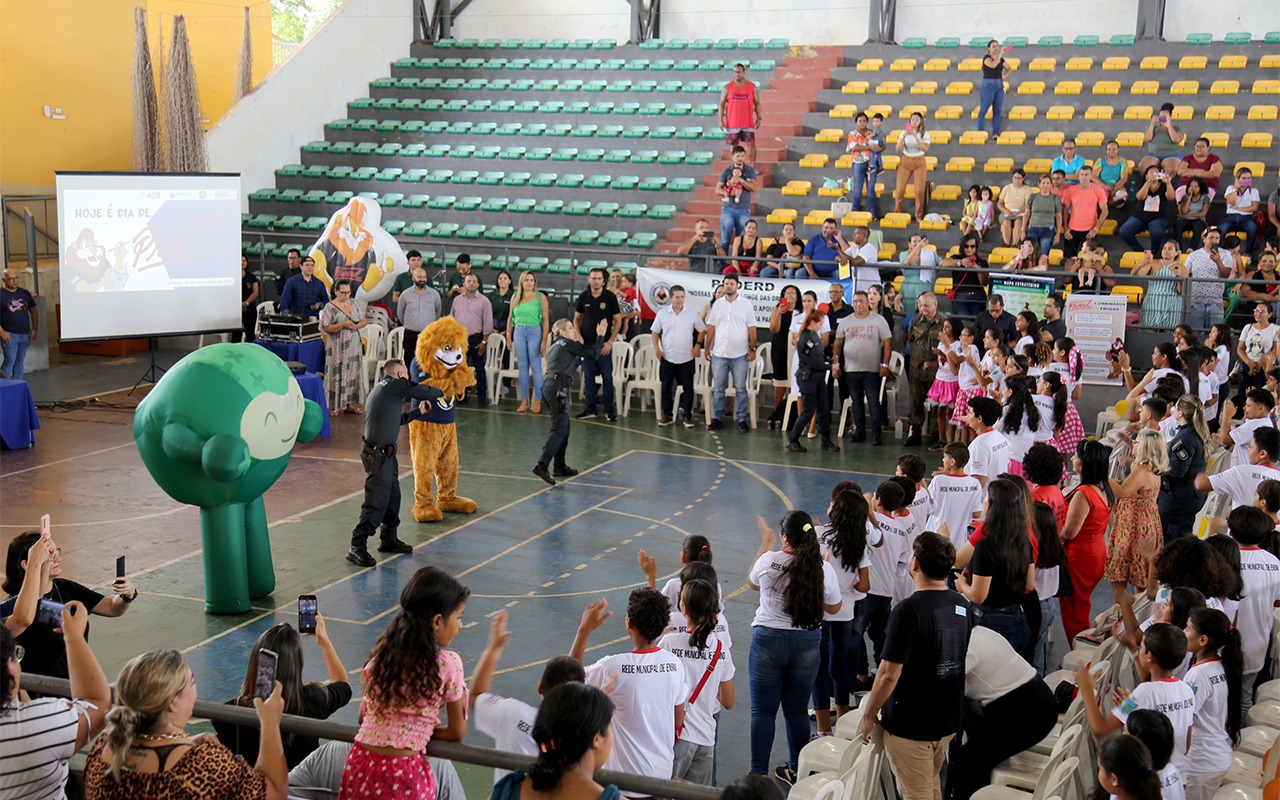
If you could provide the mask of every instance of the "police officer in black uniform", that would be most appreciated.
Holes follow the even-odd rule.
[[[556,483],[548,467],[554,459],[554,476],[559,477],[572,477],[579,473],[565,463],[570,421],[568,413],[573,376],[584,360],[600,357],[610,319],[601,319],[596,328],[596,339],[592,346],[583,345],[580,333],[569,319],[560,319],[551,328],[553,341],[547,352],[543,389],[543,400],[547,405],[551,419],[551,427],[541,455],[532,472],[553,487]]]
[[[412,547],[397,537],[401,499],[397,455],[397,443],[400,427],[413,420],[422,418],[421,401],[432,402],[442,397],[443,393],[435,387],[411,382],[408,377],[408,369],[402,361],[394,359],[386,362],[383,378],[373,387],[366,400],[364,434],[362,438],[361,460],[366,472],[365,493],[358,522],[352,534],[351,545],[346,557],[348,562],[364,567],[375,566],[377,562],[367,549],[367,540],[380,525],[381,539],[378,551],[386,553],[411,553]],[[410,411],[404,413],[403,406],[405,399],[414,401]]]
[[[1181,421],[1168,445],[1170,468],[1161,478],[1161,487],[1158,497],[1158,508],[1163,528],[1164,543],[1168,543],[1178,537],[1191,534],[1195,516],[1205,502],[1205,493],[1196,490],[1195,477],[1206,470],[1207,464],[1204,439],[1197,430],[1196,417],[1199,416],[1199,425],[1204,431],[1203,411],[1197,398],[1184,394],[1174,406],[1175,416]]]

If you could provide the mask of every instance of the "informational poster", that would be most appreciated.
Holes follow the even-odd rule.
[[[1035,278],[1022,275],[1004,274],[991,272],[987,296],[998,294],[1003,298],[1005,312],[1015,316],[1024,310],[1031,310],[1039,320],[1043,320],[1045,301],[1049,294],[1053,292],[1055,281],[1051,278]]]
[[[643,304],[655,313],[669,304],[671,287],[677,285],[685,288],[686,306],[698,311],[709,303],[724,280],[724,276],[719,274],[640,267],[638,271],[638,292]],[[738,292],[752,301],[758,325],[767,325],[773,309],[777,304],[784,286],[796,285],[801,293],[812,291],[816,294],[820,305],[826,306],[831,281],[772,278],[759,278],[741,277]]]
[[[1112,365],[1108,355],[1116,344],[1124,343],[1127,297],[1115,295],[1073,294],[1066,299],[1065,318],[1068,336],[1074,340],[1082,355],[1084,367],[1082,377],[1085,382],[1109,385],[1120,385],[1120,376],[1112,377]]]

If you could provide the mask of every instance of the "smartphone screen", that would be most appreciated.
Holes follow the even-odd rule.
[[[298,599],[298,629],[300,633],[315,633],[316,629],[317,599],[315,595],[300,595]]]
[[[62,616],[62,612],[67,606],[56,602],[40,599],[38,602],[35,622],[46,625],[52,628],[59,628],[63,625]]]
[[[122,555],[116,558],[116,577],[117,579],[126,577],[126,557]]]
[[[43,538],[51,538],[51,518],[49,514],[44,514],[40,520],[40,533]]]
[[[270,697],[274,689],[275,676],[278,657],[274,651],[262,649],[258,652],[257,674],[256,672],[254,695],[264,701]]]

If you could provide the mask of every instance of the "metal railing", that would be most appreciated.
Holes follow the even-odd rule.
[[[621,790],[652,797],[672,798],[676,800],[714,800],[719,797],[719,791],[713,787],[604,770],[595,774],[597,782],[615,785]],[[427,747],[427,754],[434,757],[475,765],[509,770],[526,768],[530,762],[529,756],[461,743],[432,740]],[[286,714],[282,716],[280,727],[283,732],[353,743],[358,728],[326,721]],[[254,709],[196,700],[193,710],[193,717],[219,722],[257,728],[259,724]],[[23,673],[22,688],[44,694],[71,697],[69,680]]]
[[[3,231],[5,262],[10,263],[25,259],[29,252],[24,223],[24,211],[30,211],[35,220],[35,254],[38,259],[58,257],[58,243],[56,197],[52,195],[6,195],[0,198],[0,213],[3,217]]]

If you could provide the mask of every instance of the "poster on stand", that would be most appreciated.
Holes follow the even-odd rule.
[[[1116,295],[1072,294],[1066,300],[1065,318],[1068,336],[1072,338],[1081,352],[1084,366],[1082,379],[1088,383],[1107,385],[1120,385],[1121,379],[1118,370],[1113,370],[1113,363],[1110,356],[1124,344],[1127,297]]]
[[[1015,316],[1025,310],[1031,310],[1039,320],[1044,320],[1044,309],[1046,298],[1054,291],[1055,280],[1051,278],[1034,278],[1021,275],[998,274],[993,272],[990,276],[988,295],[999,294],[1003,299],[1005,312]]]

